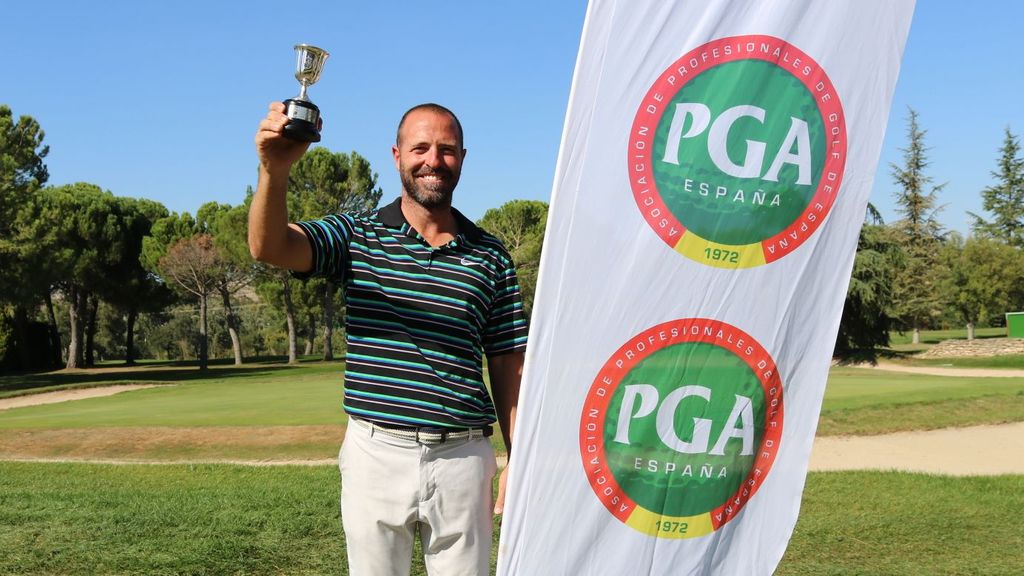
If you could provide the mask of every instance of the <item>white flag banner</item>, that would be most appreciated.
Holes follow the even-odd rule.
[[[795,524],[836,335],[914,4],[913,0],[720,0],[714,1],[592,0],[587,12],[557,168],[527,356],[498,561],[499,576],[695,574],[770,575],[782,557]]]

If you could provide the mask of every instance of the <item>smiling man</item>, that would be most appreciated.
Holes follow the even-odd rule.
[[[527,330],[514,264],[502,245],[451,206],[465,154],[461,124],[451,111],[434,103],[415,106],[402,117],[392,152],[403,187],[401,198],[369,214],[329,214],[321,220],[289,223],[285,204],[290,169],[309,145],[283,137],[284,105],[273,103],[255,138],[260,161],[259,183],[249,213],[249,249],[256,259],[295,271],[299,277],[326,276],[344,285],[346,312],[345,410],[350,420],[340,455],[342,516],[351,575],[408,575],[417,530],[423,545],[425,563],[430,575],[487,575],[492,535],[491,483],[497,467],[489,437],[497,420],[510,453]],[[502,512],[505,476],[503,471],[493,512]],[[487,357],[492,396],[483,382],[483,356]]]

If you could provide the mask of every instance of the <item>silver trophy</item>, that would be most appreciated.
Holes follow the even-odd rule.
[[[297,140],[307,142],[317,142],[321,139],[319,129],[320,113],[319,108],[307,98],[307,89],[319,80],[325,61],[330,56],[328,52],[320,48],[305,44],[297,44],[295,48],[297,59],[295,77],[300,82],[301,88],[298,96],[284,101],[286,108],[286,114],[290,120],[284,129],[285,136]]]

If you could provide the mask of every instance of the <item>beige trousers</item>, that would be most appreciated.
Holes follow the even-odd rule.
[[[488,574],[492,541],[492,481],[496,471],[495,457],[489,438],[479,438],[428,445],[392,437],[378,431],[372,432],[367,423],[351,418],[339,456],[341,476],[341,512],[351,576],[409,576],[415,531],[419,529],[426,567],[430,576],[484,576]]]

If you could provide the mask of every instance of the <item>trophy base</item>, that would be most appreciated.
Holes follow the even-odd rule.
[[[304,142],[318,142],[322,139],[317,126],[320,116],[318,107],[309,101],[293,99],[284,100],[289,121],[284,128],[284,135],[291,139]]]

